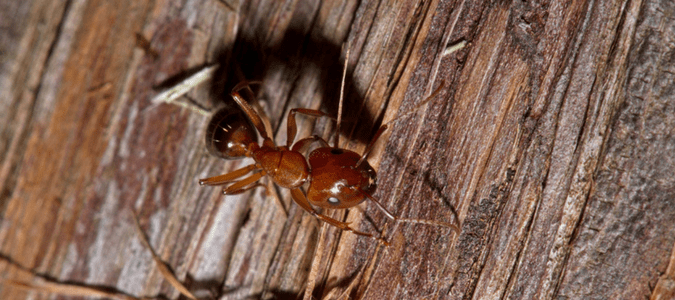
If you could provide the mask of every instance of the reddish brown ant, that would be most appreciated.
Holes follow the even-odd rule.
[[[388,123],[381,126],[362,154],[339,147],[339,130],[341,119],[344,85],[347,64],[345,62],[334,146],[330,147],[322,137],[314,136],[305,138],[293,143],[297,130],[295,119],[296,113],[317,117],[329,117],[326,113],[318,110],[299,108],[292,109],[288,115],[287,126],[287,145],[277,146],[266,129],[261,118],[251,106],[244,100],[239,91],[247,87],[250,82],[243,81],[236,85],[231,92],[231,96],[243,111],[221,111],[213,117],[207,130],[206,142],[209,149],[221,157],[231,159],[250,157],[254,159],[255,163],[226,174],[199,180],[202,185],[229,185],[222,191],[226,195],[241,193],[258,186],[258,180],[267,175],[279,186],[290,190],[294,202],[316,218],[338,228],[375,239],[387,245],[383,238],[351,228],[347,223],[339,221],[318,212],[311,205],[331,209],[341,209],[353,207],[368,199],[375,203],[389,218],[398,221],[445,226],[459,232],[458,227],[447,223],[413,219],[397,218],[383,207],[372,195],[375,191],[376,172],[369,164],[366,159],[377,140],[388,127]],[[443,86],[442,82],[437,89],[414,109],[403,115],[411,113],[437,95]],[[322,146],[312,151],[307,158],[303,155],[315,141]],[[262,145],[259,145],[251,122],[263,139]],[[302,186],[308,183],[307,192],[303,191]]]

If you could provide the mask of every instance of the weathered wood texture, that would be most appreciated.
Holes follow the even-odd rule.
[[[314,299],[632,299],[673,299],[675,282],[675,4],[669,0],[594,1],[590,0],[531,1],[230,1],[236,12],[216,0],[22,1],[2,0],[0,14],[0,125],[0,247],[2,279],[28,280],[17,265],[59,281],[110,288],[130,295],[179,297],[163,280],[134,231],[130,210],[137,211],[152,245],[191,290],[204,297],[209,289],[226,299],[264,298],[295,299],[310,289]],[[336,115],[344,43],[352,50],[347,79],[346,125],[343,134],[349,148],[360,152],[378,125],[409,109],[445,81],[443,91],[420,111],[393,124],[391,133],[369,158],[379,173],[376,197],[397,216],[452,222],[454,206],[462,223],[460,235],[446,228],[391,222],[369,202],[347,212],[327,212],[371,233],[381,230],[392,245],[386,248],[369,239],[324,227],[290,201],[286,190],[278,189],[288,209],[288,218],[262,188],[244,195],[223,197],[218,188],[199,187],[196,179],[219,174],[249,162],[217,160],[206,152],[203,139],[207,118],[180,107],[149,102],[158,87],[215,61],[223,65],[213,84],[200,87],[188,95],[209,108],[229,99],[226,92],[241,76],[264,83],[257,94],[273,125],[277,142],[285,143],[287,111],[294,107],[318,108]],[[329,121],[299,118],[300,136],[316,134],[329,138],[335,126]],[[0,299],[47,299],[52,295],[21,289],[0,280]],[[135,34],[148,38],[150,49],[141,48]],[[446,54],[446,50],[464,41],[466,47]]]

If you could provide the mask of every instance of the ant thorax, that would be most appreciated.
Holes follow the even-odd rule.
[[[309,168],[304,156],[300,153],[296,151],[292,151],[288,150],[283,147],[274,148],[263,146],[253,153],[253,158],[260,166],[263,172],[270,176],[275,183],[280,186],[286,188],[295,188],[299,187],[305,183],[309,174]]]

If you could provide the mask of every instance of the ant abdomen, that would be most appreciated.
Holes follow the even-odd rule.
[[[322,147],[311,152],[308,159],[312,175],[310,179],[310,184],[307,190],[307,199],[314,205],[326,208],[347,208],[352,207],[366,200],[368,196],[375,192],[376,186],[376,172],[365,160],[361,161],[361,155],[355,152],[345,149],[329,147]]]
[[[257,143],[257,135],[255,129],[243,112],[237,106],[227,105],[218,110],[212,117],[206,130],[205,140],[207,148],[211,154],[226,159],[239,159],[247,156],[247,149],[250,144]]]

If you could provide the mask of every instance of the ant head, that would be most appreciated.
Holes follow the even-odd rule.
[[[311,152],[308,159],[311,171],[310,185],[307,191],[307,197],[310,203],[317,206],[327,208],[347,208],[355,206],[366,199],[368,194],[372,194],[376,188],[376,172],[365,160],[359,165],[357,165],[362,156],[349,150],[339,148],[327,147],[322,147]]]
[[[212,155],[227,159],[238,159],[246,156],[248,146],[252,143],[257,143],[257,136],[253,126],[241,110],[235,108],[230,105],[218,110],[211,119],[207,128],[205,139],[207,148]]]

